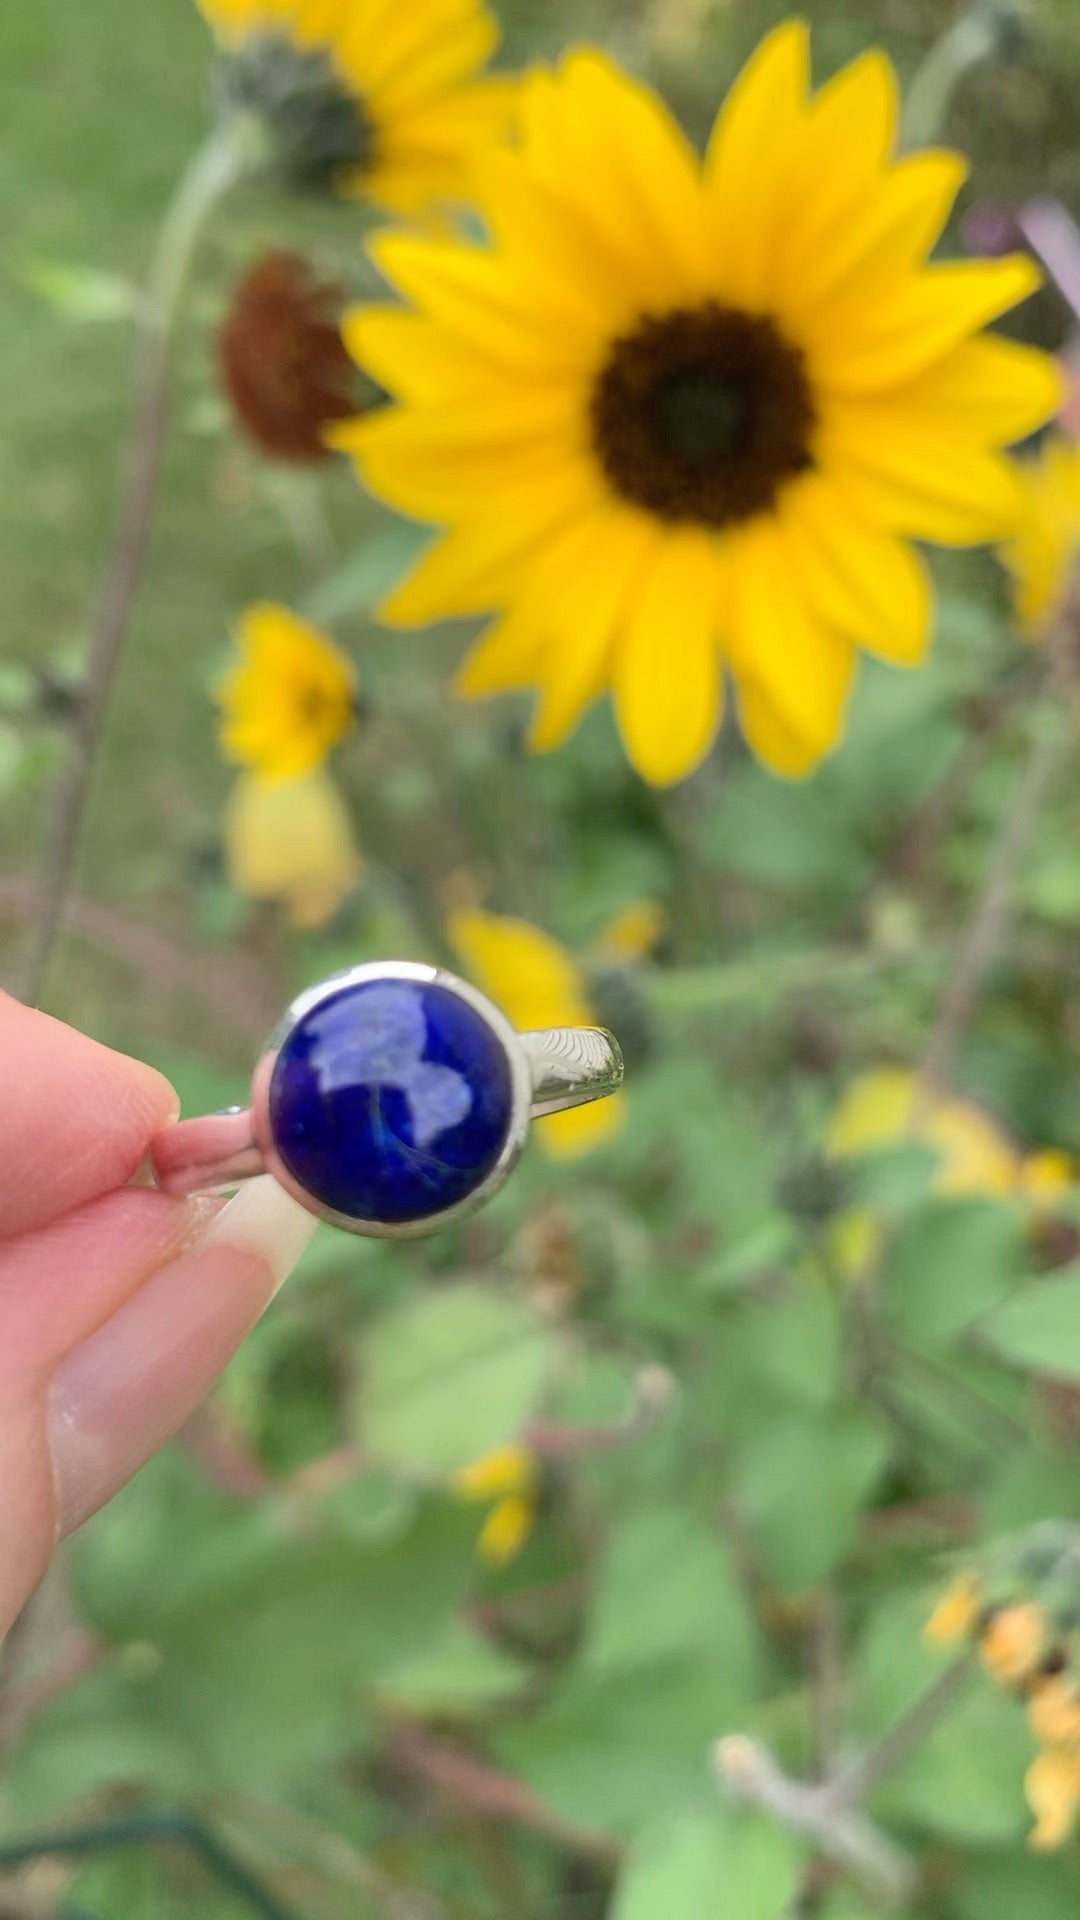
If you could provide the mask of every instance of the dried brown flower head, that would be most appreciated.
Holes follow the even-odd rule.
[[[286,461],[312,462],[331,457],[323,436],[327,425],[350,416],[356,409],[355,372],[342,340],[338,319],[344,296],[341,287],[320,280],[304,258],[289,252],[275,252],[262,257],[239,283],[218,339],[221,376],[239,422],[266,454]]]

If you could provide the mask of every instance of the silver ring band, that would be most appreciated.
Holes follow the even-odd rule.
[[[175,1123],[154,1137],[150,1157],[157,1186],[170,1195],[182,1197],[231,1191],[248,1179],[273,1171],[257,1139],[254,1108],[237,1107]],[[608,1097],[620,1089],[624,1070],[619,1045],[606,1030],[597,1028],[558,1028],[523,1032],[517,1036],[531,1068],[533,1095],[529,1117],[535,1119]]]
[[[514,1031],[498,1008],[469,984],[442,969],[404,962],[363,964],[308,991],[293,1003],[255,1070],[250,1105],[176,1123],[158,1134],[150,1149],[157,1187],[176,1196],[229,1191],[248,1179],[268,1172],[305,1208],[348,1232],[404,1239],[426,1234],[469,1214],[498,1191],[520,1156],[531,1120],[613,1095],[622,1084],[624,1068],[618,1043],[604,1029],[583,1027]]]

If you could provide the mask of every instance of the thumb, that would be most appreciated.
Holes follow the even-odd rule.
[[[56,1497],[58,1538],[72,1531],[111,1497],[188,1418],[281,1286],[311,1239],[317,1222],[268,1177],[254,1180],[218,1213],[196,1243],[153,1275],[92,1337],[66,1357],[53,1378],[48,1405],[48,1438]]]

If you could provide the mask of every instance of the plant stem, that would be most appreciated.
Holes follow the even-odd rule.
[[[921,1067],[911,1122],[915,1124],[934,1088],[948,1086],[959,1045],[976,1009],[988,975],[1004,944],[1016,884],[1046,797],[1072,739],[1069,692],[1064,663],[1072,636],[1072,621],[1067,613],[1048,647],[1049,663],[1045,696],[1036,714],[1030,749],[1016,785],[958,952]]]
[[[830,1800],[838,1808],[851,1808],[860,1805],[924,1742],[952,1706],[969,1679],[972,1669],[971,1658],[964,1657],[948,1667],[896,1722],[870,1748],[832,1778],[828,1791]]]
[[[31,941],[17,989],[24,1001],[39,1000],[63,918],[78,853],[97,752],[118,669],[124,638],[149,547],[167,422],[170,353],[180,298],[199,234],[212,208],[245,168],[250,133],[245,121],[232,121],[219,128],[200,149],[185,172],[165,216],[138,321],[139,331],[128,473],[113,550],[92,630],[87,676],[74,721],[70,757],[58,783]]]
[[[969,69],[994,57],[1001,42],[1002,20],[991,0],[974,0],[929,50],[907,89],[902,126],[902,143],[905,148],[922,147],[940,139],[957,86]]]

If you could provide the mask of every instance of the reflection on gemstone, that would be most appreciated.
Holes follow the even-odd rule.
[[[276,1147],[290,1173],[323,1205],[354,1219],[389,1224],[431,1218],[464,1200],[485,1181],[502,1154],[510,1130],[513,1108],[512,1077],[504,1046],[484,1016],[444,984],[376,980],[344,986],[299,1019],[280,1048],[270,1088],[270,1120]]]
[[[469,1084],[462,1074],[422,1059],[427,1042],[427,1026],[420,989],[400,984],[385,987],[371,986],[364,995],[353,1030],[341,1034],[331,1012],[323,1023],[316,1011],[310,1022],[315,1041],[309,1056],[326,1094],[362,1083],[374,1088],[390,1088],[400,1090],[408,1102],[413,1140],[421,1149],[430,1146],[440,1133],[464,1121],[474,1101]]]

